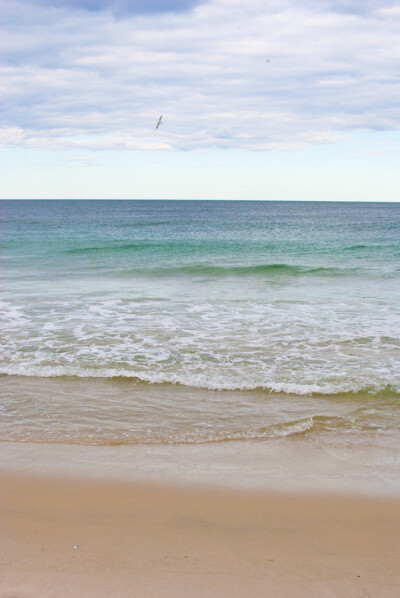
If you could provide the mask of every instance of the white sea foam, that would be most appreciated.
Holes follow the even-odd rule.
[[[3,301],[0,306],[3,313],[3,353],[0,370],[4,374],[32,376],[129,377],[152,383],[168,383],[214,389],[248,389],[261,388],[289,394],[332,393],[355,391],[368,387],[400,387],[400,317],[396,311],[386,311],[386,306],[373,305],[359,313],[352,302],[315,307],[311,302],[288,306],[277,302],[264,305],[258,302],[209,302],[141,303],[129,301],[93,301],[65,298],[48,302],[46,306],[16,305]]]

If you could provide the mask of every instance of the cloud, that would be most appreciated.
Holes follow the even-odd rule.
[[[52,8],[73,9],[81,11],[88,11],[95,12],[108,11],[118,15],[143,14],[149,13],[180,12],[190,10],[199,3],[199,0],[30,0],[31,5],[43,6]]]
[[[4,11],[0,50],[5,58],[1,70],[2,116],[3,128],[0,138],[2,146],[86,150],[115,149],[168,149],[199,150],[212,147],[258,150],[287,149],[333,141],[347,132],[360,129],[391,130],[400,128],[397,99],[400,91],[398,72],[400,49],[397,41],[400,22],[400,13],[393,2],[321,1],[317,10],[305,1],[301,6],[294,0],[248,0],[215,0],[195,6],[191,11],[124,14],[120,19],[107,10],[80,11],[75,9],[74,0],[67,0],[56,10],[43,3],[28,3],[16,10],[16,3],[2,3]],[[155,132],[155,126],[160,113],[165,124]],[[105,7],[114,3],[101,1],[96,6]],[[190,3],[180,4],[187,9]]]

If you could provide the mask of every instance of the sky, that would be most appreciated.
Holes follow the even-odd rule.
[[[400,4],[391,0],[0,0],[0,198],[209,199],[400,201]],[[160,114],[163,123],[155,130]]]

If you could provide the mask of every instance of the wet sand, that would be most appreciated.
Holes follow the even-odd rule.
[[[1,494],[1,527],[0,598],[48,597],[61,598],[81,596],[87,598],[178,597],[308,597],[396,597],[400,595],[400,499],[323,494],[280,493],[188,486],[151,484],[49,477],[4,472],[0,474]]]

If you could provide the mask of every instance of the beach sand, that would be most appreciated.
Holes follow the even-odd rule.
[[[135,597],[262,597],[396,597],[400,596],[400,500],[396,498],[361,497],[344,495],[259,492],[207,487],[150,484],[48,477],[3,472],[0,477],[1,489],[1,529],[0,598]]]

